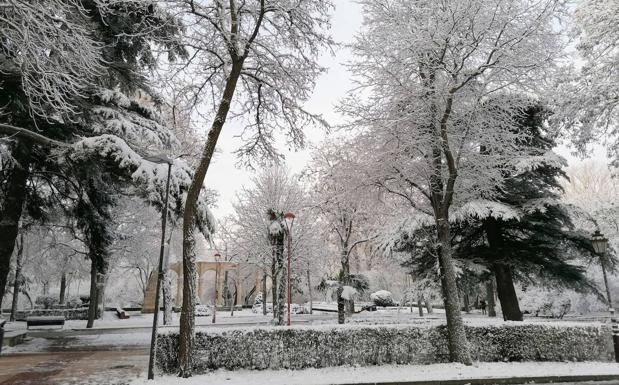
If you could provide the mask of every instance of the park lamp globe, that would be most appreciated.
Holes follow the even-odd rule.
[[[294,221],[296,217],[292,212],[288,212],[284,214],[283,218],[287,229],[289,233],[294,223]]]
[[[607,248],[608,243],[608,239],[604,237],[602,233],[601,234],[599,230],[596,230],[591,240],[592,244],[593,247],[596,253],[600,254],[604,254]]]

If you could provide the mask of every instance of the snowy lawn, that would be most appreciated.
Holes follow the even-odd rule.
[[[220,384],[233,385],[244,385],[248,384],[257,385],[310,385],[383,382],[448,380],[490,378],[561,376],[590,375],[619,375],[619,364],[615,363],[598,362],[564,363],[521,362],[516,363],[475,363],[472,367],[459,364],[406,365],[389,365],[366,367],[343,367],[297,370],[266,370],[262,371],[240,370],[235,371],[219,370],[187,379],[183,379],[173,376],[156,377],[155,382],[144,379],[133,380],[130,385],[171,385],[175,384],[186,385]]]

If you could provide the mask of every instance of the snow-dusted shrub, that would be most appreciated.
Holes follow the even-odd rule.
[[[450,361],[447,346],[447,332],[445,326],[431,327],[392,325],[371,326],[351,325],[324,325],[309,327],[305,326],[288,328],[270,327],[235,329],[213,329],[196,333],[195,373],[204,373],[211,369],[224,368],[231,370],[238,369],[294,369],[348,365],[367,366],[385,364],[424,364]],[[577,326],[566,326],[559,324],[544,324],[509,323],[497,326],[475,326],[466,328],[472,358],[477,361],[609,361],[613,356],[609,329],[591,325]],[[163,371],[170,373],[178,371],[178,332],[160,335],[157,361]]]
[[[396,305],[391,292],[384,290],[380,290],[376,292],[375,292],[370,295],[370,297],[374,304],[378,306],[394,306]]]
[[[82,306],[82,301],[79,297],[75,296],[74,297],[70,297],[66,302],[66,307],[72,309],[78,308]]]
[[[520,292],[519,299],[522,305],[522,310],[536,316],[543,316],[561,319],[572,309],[572,301],[570,295],[573,291],[568,290],[550,289],[535,287],[529,287],[526,291]]]
[[[43,295],[39,296],[35,299],[35,304],[44,309],[50,309],[55,306],[59,304],[59,300],[56,296],[52,296]]]

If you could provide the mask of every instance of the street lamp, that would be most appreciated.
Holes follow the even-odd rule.
[[[601,234],[599,230],[596,230],[591,239],[592,245],[596,253],[600,255],[600,260],[606,292],[610,315],[614,349],[616,362],[619,362],[619,326],[615,317],[615,311],[613,307],[606,269],[606,262],[605,255],[608,244],[608,239]]]
[[[216,310],[218,294],[218,282],[219,276],[218,278],[219,266],[219,258],[221,257],[220,253],[216,252],[214,256],[216,262],[215,275],[215,280],[214,301],[212,323],[216,323]]]
[[[288,299],[287,318],[288,326],[292,325],[291,324],[291,245],[292,229],[294,222],[295,216],[292,212],[288,212],[284,214],[284,221],[286,226],[287,232],[288,261],[287,277]]]
[[[165,239],[167,219],[168,209],[169,189],[172,164],[172,160],[165,156],[152,156],[143,158],[147,160],[156,163],[167,163],[168,167],[164,204],[162,209],[160,253],[159,257],[157,282],[154,308],[154,312],[149,359],[148,374],[148,379],[150,380],[154,379],[154,364],[157,345],[157,337],[158,319],[161,285],[164,275],[163,268],[163,264],[165,244]]]

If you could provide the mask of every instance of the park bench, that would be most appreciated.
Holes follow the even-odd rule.
[[[124,309],[120,308],[116,308],[116,315],[117,315],[119,319],[129,319],[130,317],[130,316]]]
[[[28,330],[32,326],[50,326],[59,325],[62,330],[65,323],[65,319],[64,316],[32,316],[26,318],[27,328]]]

